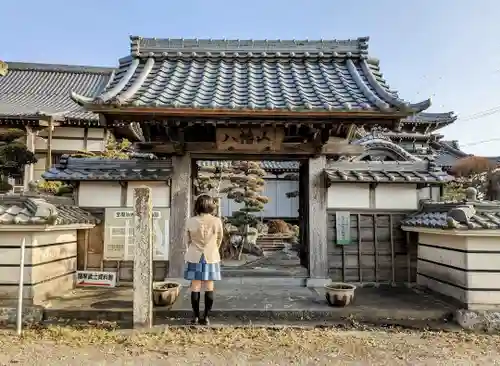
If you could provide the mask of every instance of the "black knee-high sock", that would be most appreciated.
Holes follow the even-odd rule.
[[[205,299],[205,306],[204,317],[208,317],[209,313],[211,310],[213,305],[214,299],[214,291],[205,291],[204,297]]]
[[[192,308],[194,315],[195,318],[199,318],[200,316],[200,292],[196,292],[192,291],[191,294],[191,302]]]

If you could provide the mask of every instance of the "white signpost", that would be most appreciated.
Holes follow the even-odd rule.
[[[111,288],[116,287],[117,283],[117,277],[115,272],[86,271],[77,271],[77,278],[76,285],[79,287],[96,287]]]

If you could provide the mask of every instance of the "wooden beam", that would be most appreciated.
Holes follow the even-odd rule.
[[[398,120],[403,117],[407,117],[410,113],[401,111],[384,113],[379,111],[353,110],[337,111],[312,111],[268,110],[238,109],[206,109],[184,108],[156,107],[131,107],[123,106],[119,108],[115,106],[107,105],[87,104],[85,106],[87,110],[112,115],[134,115],[161,116],[165,117],[169,116],[184,117],[188,116],[199,117],[253,117],[278,118],[283,117],[303,119],[314,118],[322,118],[326,119],[335,118],[351,119],[358,118],[365,118],[367,119],[376,118]]]
[[[47,122],[48,122],[48,128],[47,149],[47,154],[45,166],[45,170],[48,171],[52,165],[52,141],[54,125],[54,122],[52,117],[50,117]]]
[[[258,149],[245,151],[244,154],[287,155],[315,155],[319,154],[330,155],[358,155],[364,151],[363,146],[357,145],[352,145],[342,139],[333,141],[331,139],[319,149],[312,142],[283,143],[280,150],[264,152]],[[139,143],[136,145],[141,151],[159,154],[183,154],[174,143],[162,142],[150,142],[148,143]],[[216,143],[210,142],[186,142],[184,151],[192,153],[211,154],[221,152],[217,147]],[[224,150],[224,154],[241,154],[241,151],[236,151]]]

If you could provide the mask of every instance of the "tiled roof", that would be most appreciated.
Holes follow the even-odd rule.
[[[344,183],[348,182],[367,183],[409,183],[413,184],[420,183],[444,183],[454,178],[440,170],[435,168],[430,169],[425,162],[384,162],[374,161],[372,162],[332,162],[325,171],[329,182],[332,183]]]
[[[118,181],[122,180],[129,181],[144,181],[167,180],[170,178],[172,171],[172,164],[170,159],[166,160],[156,160],[134,159],[126,160],[95,158],[74,158],[64,155],[60,160],[59,164],[55,165],[42,175],[45,180],[66,181]]]
[[[299,163],[296,161],[274,161],[261,161],[259,162],[262,169],[269,172],[277,171],[290,172],[295,172],[299,170]],[[198,166],[203,167],[222,167],[226,168],[231,166],[232,161],[216,161],[198,160],[197,162]]]
[[[438,141],[431,144],[432,148],[436,150],[436,159],[435,161],[438,166],[448,169],[452,167],[458,160],[470,155],[458,149],[449,142],[447,141]]]
[[[353,144],[365,146],[365,152],[360,155],[357,159],[361,159],[367,155],[371,155],[377,151],[383,152],[387,155],[393,156],[397,161],[410,161],[414,162],[421,161],[421,159],[413,155],[408,152],[403,148],[397,144],[393,142],[388,138],[382,135],[372,134],[368,134],[362,138],[358,140],[353,142]]]
[[[82,105],[97,104],[108,104],[124,106],[232,110],[284,110],[301,112],[306,111],[326,112],[331,111],[375,111],[409,113],[417,113],[430,107],[430,99],[413,105],[401,99],[395,91],[390,89],[380,70],[378,61],[368,58],[368,38],[359,38],[354,40],[286,41],[155,39],[132,37],[131,56],[122,59],[112,81],[105,90],[97,96],[75,90],[73,99]]]
[[[98,121],[98,115],[88,112],[74,102],[70,97],[70,91],[90,95],[96,95],[101,89],[105,87],[112,73],[112,68],[60,65],[8,62],[9,70],[6,76],[0,77],[0,118],[21,118],[28,119],[46,115],[54,115],[55,119],[68,120],[75,120]]]
[[[0,198],[0,230],[2,225],[11,225],[15,224],[24,225],[60,225],[83,224],[88,224],[95,225],[99,223],[99,220],[77,206],[57,204],[49,202],[42,198],[37,198],[14,195],[2,195]]]
[[[469,190],[467,200],[463,202],[443,202],[439,203],[431,202],[423,202],[418,212],[407,217],[401,223],[403,227],[416,227],[440,229],[461,230],[485,230],[500,229],[500,202],[496,201],[479,201],[475,199],[475,192],[471,195]]]
[[[402,120],[402,122],[407,123],[433,123],[445,125],[452,123],[458,118],[453,112],[439,113],[435,113],[423,112],[421,113],[415,114],[407,117]]]

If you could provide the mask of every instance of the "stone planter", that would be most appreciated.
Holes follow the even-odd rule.
[[[176,301],[179,296],[180,292],[181,284],[174,282],[159,282],[153,284],[153,302],[154,306],[159,306],[163,307],[168,306],[172,306]]]
[[[325,286],[325,294],[327,302],[330,306],[339,307],[344,307],[348,305],[353,302],[356,286],[350,284],[344,283],[331,283]]]

